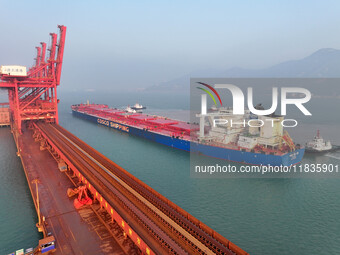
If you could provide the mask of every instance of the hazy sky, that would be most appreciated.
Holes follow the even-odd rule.
[[[321,48],[340,48],[340,1],[250,1],[134,1],[0,1],[0,24],[1,28],[0,39],[0,64],[18,64],[31,66],[35,55],[35,47],[42,41],[49,43],[49,32],[58,32],[57,24],[67,25],[66,43],[62,79],[62,89],[78,89],[117,88],[132,89],[146,87],[170,80],[200,69],[225,69],[235,66],[250,68],[263,68],[287,60],[302,58]]]

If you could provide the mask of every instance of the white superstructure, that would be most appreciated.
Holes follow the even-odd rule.
[[[146,107],[142,107],[144,106],[138,103],[136,103],[133,107],[133,108],[138,109],[143,109]]]
[[[234,115],[232,108],[222,107],[220,108],[215,108],[210,111],[203,114],[197,114],[196,116],[200,118],[200,131],[197,133],[199,141],[206,142],[216,142],[222,144],[232,144],[239,147],[251,150],[258,146],[275,149],[280,148],[292,139],[284,134],[282,125],[281,124],[284,119],[283,116],[276,115],[258,116],[253,114],[248,110],[246,110],[244,115]],[[290,146],[294,146],[293,142]]]
[[[132,109],[129,105],[125,110],[126,112],[131,113],[136,113],[136,110]]]

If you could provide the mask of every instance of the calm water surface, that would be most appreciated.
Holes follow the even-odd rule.
[[[60,106],[60,124],[177,204],[251,254],[340,254],[340,179],[198,179],[190,178],[189,166],[190,158],[188,153],[173,149],[94,124],[71,115],[70,104],[84,102],[88,99],[95,102],[108,104],[112,106],[122,106],[133,104],[137,101],[148,106],[153,111],[184,119],[188,104],[183,96],[161,96],[133,94],[95,93],[59,93],[62,100]],[[0,254],[5,254],[17,248],[32,246],[39,238],[34,226],[36,217],[32,201],[20,163],[15,154],[15,145],[8,129],[0,129],[0,195],[1,199],[0,220]],[[304,132],[300,131],[295,135],[301,140],[312,135],[316,127],[307,123]],[[339,163],[340,155],[332,154],[333,158],[325,157],[317,159]],[[339,139],[332,133],[337,131],[333,125],[334,131],[329,131],[326,135],[333,139]],[[306,161],[315,161],[314,158],[307,157]]]

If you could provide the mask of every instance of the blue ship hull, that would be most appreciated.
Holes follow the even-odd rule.
[[[195,153],[236,162],[259,165],[284,166],[289,166],[301,162],[305,150],[304,148],[289,152],[283,155],[272,155],[241,151],[214,146],[201,144],[196,142],[192,142],[153,132],[128,125],[123,124],[95,116],[72,110],[74,115],[99,124],[105,126],[125,132],[162,144],[175,148]]]

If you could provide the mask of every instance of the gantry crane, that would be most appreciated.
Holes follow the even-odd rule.
[[[35,59],[35,65],[26,72],[26,67],[20,66],[1,66],[0,73],[0,88],[7,88],[8,92],[9,104],[11,116],[12,128],[22,134],[22,125],[23,121],[32,120],[41,120],[52,123],[58,123],[58,110],[57,87],[60,83],[66,32],[66,26],[59,25],[59,42],[57,42],[58,37],[56,33],[50,33],[51,39],[51,44],[49,48],[49,56],[46,60],[46,43],[41,42],[41,47],[36,47],[37,51],[37,56]]]

